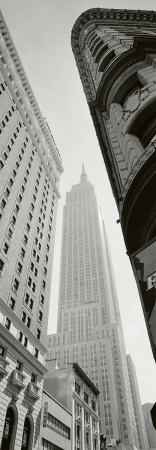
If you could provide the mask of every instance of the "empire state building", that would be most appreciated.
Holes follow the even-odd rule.
[[[65,367],[68,362],[77,362],[100,390],[99,409],[102,431],[110,438],[120,439],[122,443],[134,444],[138,448],[148,448],[148,446],[141,407],[140,398],[137,393],[137,409],[133,399],[134,395],[133,388],[136,384],[136,376],[131,364],[127,364],[126,353],[119,309],[109,249],[104,226],[103,220],[99,214],[94,188],[88,180],[83,165],[79,183],[73,186],[66,196],[66,204],[64,208],[62,242],[60,280],[58,318],[57,334],[48,335],[48,359],[56,358],[59,368]]]

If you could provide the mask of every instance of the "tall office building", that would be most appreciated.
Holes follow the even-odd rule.
[[[72,187],[71,191],[67,193],[64,209],[62,243],[60,282],[58,317],[58,334],[48,336],[48,344],[49,348],[47,358],[57,358],[58,365],[61,369],[69,362],[77,362],[88,376],[98,388],[100,392],[99,411],[101,419],[101,429],[107,437],[116,440],[120,439],[122,443],[136,444],[136,448],[148,448],[141,422],[139,422],[139,430],[145,445],[140,447],[133,401],[131,391],[126,359],[126,354],[119,309],[114,280],[110,255],[103,220],[99,215],[96,198],[93,186],[88,180],[83,165],[80,182]],[[136,401],[140,406],[140,397]]]
[[[38,449],[43,381],[43,377],[46,372],[44,362],[49,302],[57,203],[59,196],[59,180],[62,169],[61,159],[48,126],[40,111],[3,17],[0,12],[0,325],[0,405],[1,409],[0,422],[0,445],[2,450],[21,449]]]
[[[156,11],[150,11],[94,8],[84,12],[74,24],[72,32],[72,47],[97,135],[117,206],[126,246],[138,285],[143,310],[154,357],[156,360],[156,262],[155,258],[156,248],[156,200],[155,195],[156,173],[156,133],[155,129],[156,117],[155,111],[156,83],[156,69],[155,65],[156,55]]]

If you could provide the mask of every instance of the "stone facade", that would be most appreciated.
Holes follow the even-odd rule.
[[[0,440],[3,449],[12,449],[14,445],[16,449],[30,448],[38,449],[43,377],[46,372],[44,362],[49,303],[57,204],[59,197],[59,179],[63,170],[60,156],[48,126],[40,111],[3,17],[0,12],[0,175],[1,179],[0,192],[0,390],[1,408],[0,425],[1,429]]]

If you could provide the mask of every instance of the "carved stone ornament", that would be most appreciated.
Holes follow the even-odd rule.
[[[125,116],[125,113],[130,112],[128,113],[132,113],[137,110],[138,107],[140,103],[140,90],[138,90],[140,89],[136,90],[134,94],[129,97],[126,101],[123,106],[124,114]]]

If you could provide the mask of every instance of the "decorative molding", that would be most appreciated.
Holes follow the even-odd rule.
[[[156,140],[152,142],[151,142],[142,155],[138,159],[136,163],[133,167],[125,183],[122,193],[123,200],[124,202],[125,198],[130,186],[132,183],[136,175],[144,164],[156,150]]]

